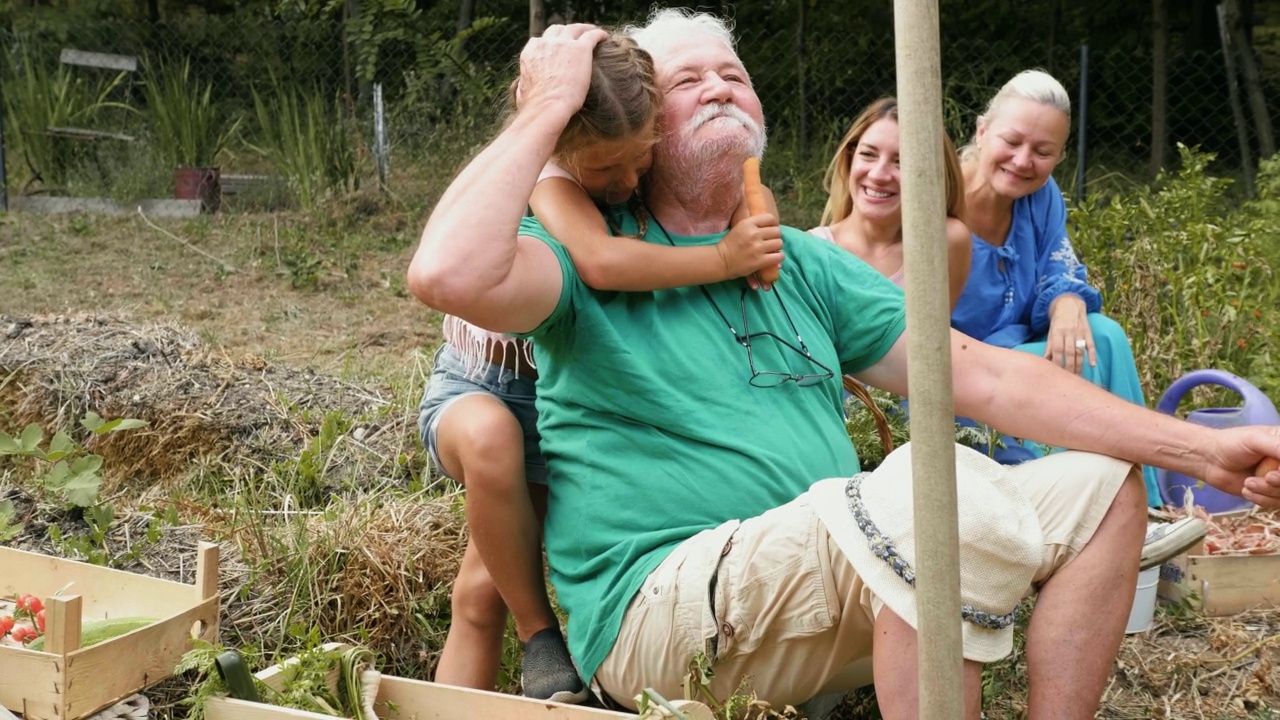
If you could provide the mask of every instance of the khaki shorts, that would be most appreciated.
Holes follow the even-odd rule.
[[[652,572],[628,607],[617,641],[595,676],[595,685],[617,703],[633,709],[635,696],[650,686],[668,699],[683,697],[682,682],[699,652],[714,660],[713,695],[724,700],[748,677],[748,688],[777,707],[800,703],[822,693],[844,692],[869,683],[874,618],[883,605],[860,578],[818,518],[806,493],[788,504],[744,521],[732,521],[686,540]],[[1022,484],[1041,519],[1045,541],[1043,560],[1034,580],[1036,587],[1079,553],[1092,536],[1132,467],[1131,463],[1095,454],[1067,451],[1008,468]]]

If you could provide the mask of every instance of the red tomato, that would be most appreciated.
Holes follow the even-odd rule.
[[[38,610],[35,616],[35,622],[39,632],[44,634],[45,630],[45,610],[43,609]]]
[[[29,596],[28,605],[28,610],[34,614],[42,612],[44,608],[42,600],[34,596]]]
[[[3,616],[0,616],[0,638],[7,634],[13,629],[15,622],[12,616],[7,615]]]
[[[14,628],[11,632],[11,636],[14,641],[22,643],[25,643],[28,631],[27,626],[21,626]]]
[[[19,596],[16,605],[16,609],[24,611],[28,609],[28,604],[30,600],[34,599],[34,596],[27,594],[23,594]]]

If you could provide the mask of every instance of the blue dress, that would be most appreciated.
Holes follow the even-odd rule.
[[[1142,406],[1146,406],[1130,344],[1121,326],[1101,313],[1102,299],[1100,292],[1087,283],[1087,271],[1076,255],[1066,231],[1066,206],[1058,186],[1052,178],[1039,191],[1014,201],[1012,225],[1004,246],[997,247],[973,235],[970,274],[951,319],[953,328],[989,344],[1044,356],[1049,325],[1049,309],[1054,299],[1065,293],[1072,293],[1084,300],[1096,349],[1097,367],[1086,364],[1081,376],[1119,396]],[[1045,449],[1033,443],[1022,445],[1016,438],[1003,437],[1006,448],[996,450],[994,456],[1000,462],[1011,464],[1042,455]],[[1142,468],[1150,506],[1162,505],[1153,467]],[[959,418],[962,423],[976,425],[971,419]]]

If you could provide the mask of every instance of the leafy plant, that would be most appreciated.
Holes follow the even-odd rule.
[[[0,543],[8,542],[17,536],[24,529],[24,525],[18,521],[16,511],[12,501],[8,500],[0,501]]]
[[[336,191],[355,191],[358,186],[356,153],[352,135],[336,100],[327,96],[319,88],[301,89],[286,86],[273,77],[271,91],[266,97],[256,89],[252,93],[260,134],[260,144],[254,148],[265,155],[279,173],[283,175],[294,198],[304,208],[312,208]]]
[[[212,95],[213,85],[192,77],[190,59],[184,58],[179,66],[171,62],[147,68],[149,77],[143,85],[148,114],[154,132],[153,141],[160,155],[174,167],[213,167],[218,155],[226,146],[240,125],[240,119],[233,119],[214,102]]]
[[[45,440],[44,432],[38,424],[30,423],[15,437],[0,430],[0,456],[14,456],[27,458],[37,462],[45,470],[35,476],[36,483],[47,491],[59,496],[67,504],[74,507],[89,508],[97,504],[102,481],[99,471],[104,460],[101,456],[90,453],[63,431],[56,432],[45,446],[41,447]],[[147,423],[134,419],[118,419],[106,421],[95,413],[88,412],[81,421],[83,427],[98,436],[120,431],[144,427]]]
[[[92,145],[80,139],[57,137],[48,133],[49,128],[93,126],[107,108],[124,106],[109,100],[114,90],[122,85],[126,77],[124,72],[107,78],[73,70],[65,65],[51,66],[38,60],[24,43],[14,43],[3,64],[9,68],[2,72],[6,138],[12,145],[9,152],[24,159],[25,163],[14,163],[19,167],[26,166],[31,173],[28,184],[38,179],[45,188],[62,188],[67,184],[73,170],[90,157]]]
[[[1147,398],[1158,397],[1173,380],[1194,369],[1219,368],[1244,376],[1272,395],[1279,389],[1268,381],[1280,343],[1276,328],[1265,323],[1266,315],[1280,303],[1280,297],[1264,242],[1274,239],[1275,215],[1234,210],[1227,196],[1232,181],[1206,174],[1214,156],[1179,144],[1181,167],[1175,174],[1163,174],[1150,186],[1088,203],[1070,213],[1078,249],[1090,269],[1091,279],[1103,289],[1106,312],[1126,329]]]

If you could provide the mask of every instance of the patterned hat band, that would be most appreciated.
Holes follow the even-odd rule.
[[[850,510],[856,524],[866,538],[871,552],[886,563],[891,569],[911,587],[915,588],[915,571],[909,562],[901,556],[892,542],[873,523],[862,501],[861,492],[861,481],[870,473],[859,473],[848,481],[845,492]],[[1009,627],[1014,623],[1018,607],[1005,614],[995,614],[974,608],[971,604],[964,604],[961,609],[962,620],[977,626],[992,630],[1001,630]]]

